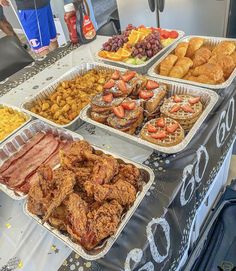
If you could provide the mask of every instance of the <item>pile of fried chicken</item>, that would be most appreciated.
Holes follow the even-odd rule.
[[[135,201],[137,192],[141,189],[141,184],[142,180],[140,170],[132,164],[127,164],[101,152],[93,149],[89,143],[85,141],[78,141],[71,143],[70,149],[66,151],[60,150],[60,167],[54,170],[47,166],[42,166],[38,171],[38,180],[34,183],[29,192],[27,205],[30,212],[42,218],[43,222],[48,222],[54,227],[63,232],[67,232],[74,241],[80,244],[87,250],[91,250],[102,243],[103,240],[115,233],[121,221],[122,216],[130,207]]]

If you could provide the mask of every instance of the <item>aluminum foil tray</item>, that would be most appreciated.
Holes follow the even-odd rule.
[[[133,143],[149,147],[159,152],[170,154],[176,153],[184,150],[191,141],[191,140],[196,134],[198,130],[211,111],[218,100],[218,95],[213,91],[206,89],[192,86],[188,85],[180,84],[173,82],[161,80],[158,80],[159,83],[167,84],[169,90],[167,96],[169,97],[175,94],[188,94],[196,96],[201,96],[201,100],[204,106],[204,111],[191,129],[185,137],[182,142],[174,146],[168,147],[163,147],[144,140],[134,135],[130,135],[126,133],[101,123],[97,122],[90,118],[90,113],[91,109],[90,105],[86,106],[81,112],[80,116],[82,120],[86,122],[106,130],[116,135],[120,136],[133,142]]]
[[[0,147],[1,145],[1,144],[9,138],[20,129],[26,125],[26,124],[30,122],[32,118],[31,117],[30,115],[24,112],[18,108],[14,106],[8,104],[2,103],[0,103],[0,107],[3,106],[5,106],[13,109],[19,112],[24,114],[26,116],[27,120],[21,125],[16,129],[8,135],[2,140],[0,140]]]
[[[164,53],[171,47],[179,40],[183,37],[185,33],[184,32],[179,30],[174,30],[176,31],[179,33],[178,39],[177,37],[174,42],[167,46],[163,48],[163,49],[150,59],[144,63],[140,65],[136,65],[130,64],[120,61],[114,61],[100,57],[97,52],[95,56],[98,60],[111,65],[128,69],[134,70],[141,74],[146,74],[148,70],[161,56]],[[165,29],[170,31],[172,31],[169,29]],[[171,29],[173,30],[175,29]]]
[[[34,120],[14,134],[10,139],[5,142],[0,147],[0,168],[4,162],[8,160],[11,156],[19,151],[27,142],[30,139],[38,132],[48,132],[60,137],[63,139],[74,140],[82,140],[83,137],[73,132],[51,126],[39,120]],[[15,200],[21,200],[27,197],[25,194],[16,192],[5,185],[0,183],[0,190],[2,191],[10,197]]]
[[[138,163],[133,162],[127,159],[109,152],[100,149],[100,148],[93,146],[94,150],[101,150],[103,153],[111,155],[116,158],[120,161],[125,163],[134,165],[140,169],[143,180],[144,185],[143,186],[142,191],[138,192],[134,203],[130,209],[123,215],[121,222],[115,234],[105,240],[102,244],[91,251],[87,251],[80,245],[74,242],[70,239],[68,235],[64,234],[47,223],[42,224],[42,220],[37,216],[30,213],[27,208],[27,201],[25,202],[24,207],[24,213],[29,216],[33,218],[36,222],[46,229],[72,249],[80,256],[87,260],[96,260],[103,257],[104,255],[108,253],[112,246],[118,238],[124,228],[134,213],[145,196],[147,192],[153,183],[155,177],[153,171],[148,167]]]
[[[209,84],[200,83],[187,80],[170,77],[161,75],[156,73],[155,70],[156,66],[159,66],[162,61],[170,54],[174,51],[179,42],[189,42],[190,39],[194,37],[200,37],[205,39],[206,40],[206,44],[212,45],[216,45],[220,43],[222,41],[231,41],[235,43],[236,45],[236,39],[224,38],[215,37],[201,36],[186,36],[180,40],[165,53],[148,71],[148,75],[149,75],[156,78],[181,83],[188,84],[200,87],[208,88],[217,91],[224,89],[230,86],[236,76],[236,67],[234,70],[226,81],[220,84],[215,85]]]
[[[96,67],[98,65],[88,64],[85,63],[75,67],[67,72],[56,80],[44,88],[38,93],[27,101],[22,104],[21,106],[23,110],[34,117],[42,120],[49,124],[59,128],[65,128],[74,131],[81,125],[82,125],[82,121],[80,120],[79,115],[73,120],[69,123],[65,125],[61,125],[56,123],[41,116],[32,112],[29,110],[33,105],[36,101],[41,100],[53,93],[59,84],[63,81],[72,79],[79,75],[82,75],[88,71]],[[100,65],[99,69],[109,69],[109,66],[105,65]]]

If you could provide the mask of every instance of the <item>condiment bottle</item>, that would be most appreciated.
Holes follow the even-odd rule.
[[[74,6],[73,3],[71,3],[64,6],[65,13],[64,15],[64,19],[67,25],[71,42],[75,44],[77,44],[79,42],[79,38],[77,33],[76,24],[76,11]]]
[[[77,27],[77,31],[79,38],[80,43],[84,44],[88,43],[92,41],[96,38],[96,31],[93,24],[85,10],[83,2],[83,0],[74,0],[74,5],[76,10],[77,24],[76,22]]]

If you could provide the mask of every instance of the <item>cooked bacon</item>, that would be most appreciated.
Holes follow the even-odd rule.
[[[2,177],[7,185],[13,188],[18,187],[24,183],[26,178],[36,171],[39,166],[45,162],[48,158],[50,156],[57,150],[59,143],[59,142],[55,137],[55,136],[51,134],[47,134],[43,139],[28,152],[27,152],[25,156],[20,159],[19,159],[2,174]]]
[[[38,143],[44,138],[46,134],[41,132],[37,134],[23,146],[20,150],[20,151],[15,154],[3,164],[0,168],[0,174],[1,174],[5,171],[11,166],[20,158],[22,157],[28,152]]]

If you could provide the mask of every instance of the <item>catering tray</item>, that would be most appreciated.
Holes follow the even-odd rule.
[[[129,221],[141,202],[145,196],[147,192],[153,183],[155,177],[153,171],[148,167],[144,165],[137,163],[131,161],[123,157],[107,151],[101,149],[92,145],[95,150],[101,150],[103,153],[111,155],[116,158],[126,163],[134,165],[139,168],[146,184],[143,186],[142,191],[138,192],[134,203],[130,209],[124,214],[120,224],[115,234],[108,238],[98,247],[90,251],[85,250],[82,246],[74,242],[66,235],[62,233],[53,227],[49,224],[47,222],[43,224],[41,219],[37,216],[29,212],[27,206],[27,201],[25,202],[24,207],[24,213],[32,218],[39,224],[59,239],[76,252],[80,256],[87,260],[96,260],[103,257],[110,250],[112,246],[118,238],[124,228]]]
[[[196,134],[201,125],[207,117],[217,102],[219,97],[216,93],[210,90],[205,89],[187,85],[170,82],[162,80],[158,80],[159,83],[163,83],[168,85],[169,90],[167,96],[169,97],[176,94],[179,95],[184,94],[188,94],[196,96],[201,96],[201,100],[204,106],[204,111],[191,129],[185,137],[182,142],[174,146],[168,147],[163,147],[144,140],[134,135],[130,135],[126,133],[101,123],[97,122],[90,118],[90,113],[91,109],[90,105],[86,106],[81,112],[80,116],[82,120],[89,123],[106,130],[116,135],[118,135],[131,141],[138,144],[149,147],[159,152],[170,154],[176,153],[181,151],[187,147],[191,140]]]
[[[171,47],[180,39],[184,36],[185,33],[183,31],[172,29],[165,29],[169,31],[173,30],[177,31],[179,35],[178,38],[176,38],[174,42],[169,45],[165,47],[154,56],[150,59],[144,63],[140,65],[129,64],[121,61],[114,61],[100,57],[97,51],[96,55],[95,55],[98,60],[108,64],[120,67],[137,71],[137,72],[142,74],[146,74],[148,70],[153,64],[156,60],[158,60],[163,53]]]
[[[41,116],[30,111],[29,108],[33,105],[35,101],[40,100],[45,97],[46,97],[52,93],[62,81],[66,80],[70,80],[74,78],[79,75],[83,74],[89,70],[93,69],[95,66],[88,64],[84,63],[71,69],[53,82],[44,88],[38,93],[27,101],[22,104],[21,107],[24,111],[36,118],[40,119],[51,125],[55,126],[59,128],[65,128],[74,131],[82,124],[82,122],[79,117],[79,115],[73,120],[69,123],[65,125],[61,125],[54,122]],[[101,65],[100,70],[101,68],[105,69],[108,69],[108,66],[103,66]]]
[[[14,106],[4,103],[1,102],[0,104],[0,108],[1,106],[5,106],[13,109],[23,114],[27,117],[27,120],[21,125],[16,129],[8,135],[2,140],[0,140],[0,147],[1,145],[1,144],[9,138],[20,129],[31,121],[31,119],[32,119],[30,115],[24,112],[18,108]]]
[[[0,147],[0,167],[6,161],[14,154],[19,151],[22,146],[31,138],[38,132],[49,132],[60,137],[64,139],[67,139],[80,140],[84,138],[80,135],[76,133],[63,129],[59,129],[55,127],[53,127],[39,120],[34,120],[21,129],[5,142]],[[10,197],[15,200],[21,200],[27,197],[25,194],[16,192],[5,185],[0,183],[0,190],[2,191]]]
[[[220,43],[222,41],[232,41],[236,43],[236,39],[225,38],[217,37],[200,36],[194,35],[190,35],[192,36],[188,36],[184,37],[176,43],[148,70],[148,75],[149,75],[156,78],[181,83],[193,85],[200,87],[209,88],[215,90],[215,91],[223,89],[229,87],[233,81],[236,76],[236,67],[228,79],[224,82],[220,84],[214,85],[195,82],[187,80],[181,79],[165,76],[160,75],[155,72],[155,67],[159,65],[169,54],[173,52],[178,44],[178,43],[183,42],[187,42],[192,38],[196,37],[200,37],[206,39],[208,45],[216,45]]]

